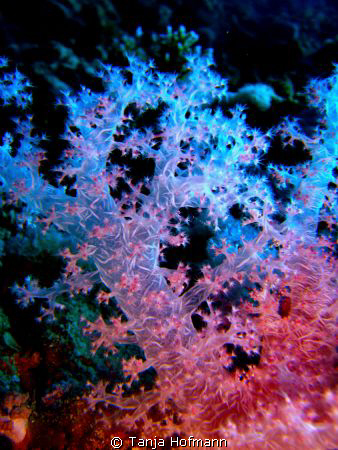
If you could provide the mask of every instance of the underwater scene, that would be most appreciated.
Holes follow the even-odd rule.
[[[134,0],[49,0],[24,3],[13,0],[0,6],[0,448],[19,450],[226,448],[237,450],[333,450],[338,448],[337,346],[338,248],[337,216],[338,196],[338,6],[334,0],[298,1]]]

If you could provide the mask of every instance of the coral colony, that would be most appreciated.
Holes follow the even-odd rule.
[[[57,320],[58,309],[67,307],[60,297],[89,293],[98,282],[106,286],[97,293],[97,301],[104,305],[114,298],[124,315],[116,317],[78,320],[84,336],[90,336],[92,355],[104,347],[108,359],[119,343],[135,343],[144,350],[145,359],[133,357],[123,361],[124,381],[109,389],[109,381],[89,384],[82,394],[92,412],[101,401],[106,405],[105,427],[111,421],[138,446],[163,447],[166,439],[177,439],[180,446],[193,447],[198,439],[203,446],[224,447],[225,439],[232,448],[325,448],[334,441],[337,401],[334,391],[335,323],[337,289],[334,239],[336,198],[335,171],[338,142],[338,71],[326,80],[313,80],[308,87],[309,105],[321,114],[321,121],[313,131],[305,133],[298,121],[288,118],[277,128],[264,133],[246,125],[245,108],[238,105],[225,112],[220,102],[227,97],[227,82],[212,70],[213,58],[198,51],[187,56],[187,76],[159,73],[153,65],[128,55],[129,65],[123,68],[104,66],[98,75],[105,83],[105,93],[95,93],[85,88],[76,95],[64,91],[59,103],[67,107],[69,116],[65,138],[70,143],[58,168],[60,187],[51,186],[38,172],[45,155],[36,136],[32,138],[30,119],[17,122],[17,132],[23,136],[17,152],[12,151],[13,135],[6,133],[0,148],[1,188],[4,203],[22,206],[18,220],[45,234],[52,228],[71,238],[73,244],[61,251],[66,266],[61,278],[50,287],[41,287],[33,276],[12,287],[18,302],[24,309],[41,303],[39,321]],[[301,143],[310,156],[306,161],[289,166],[265,163],[270,144],[277,137],[288,147]],[[1,83],[3,103],[15,102],[24,109],[29,103],[28,82],[17,72]],[[209,264],[201,264],[198,271],[184,261],[168,264],[176,250],[191,249],[206,246]],[[154,387],[128,390],[150,368],[154,373]],[[326,222],[326,233],[318,234],[318,222]],[[63,183],[72,179],[72,193]]]

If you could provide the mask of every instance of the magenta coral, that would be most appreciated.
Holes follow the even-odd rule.
[[[115,342],[137,342],[145,352],[146,361],[131,360],[123,365],[127,379],[132,382],[140,371],[153,366],[157,373],[156,388],[130,396],[123,395],[122,387],[113,396],[113,404],[119,408],[113,422],[127,428],[136,423],[138,434],[147,437],[193,436],[200,438],[227,438],[233,448],[324,448],[334,442],[335,400],[334,386],[336,291],[336,265],[331,255],[316,238],[316,229],[324,201],[336,205],[334,196],[327,186],[331,179],[337,154],[336,136],[337,116],[330,96],[338,89],[335,75],[331,81],[331,90],[319,83],[318,93],[327,108],[321,105],[328,126],[311,139],[304,136],[297,124],[289,120],[278,132],[303,141],[313,156],[311,163],[297,166],[286,174],[285,168],[269,165],[265,176],[256,173],[268,149],[272,132],[264,133],[246,126],[244,108],[238,106],[226,117],[211,105],[226,96],[226,82],[210,69],[212,61],[197,53],[188,57],[189,75],[183,81],[172,75],[158,74],[151,65],[130,57],[127,69],[104,67],[105,95],[97,94],[85,89],[75,97],[65,92],[63,101],[69,110],[69,126],[65,136],[73,147],[64,158],[61,178],[75,176],[76,197],[67,196],[63,190],[42,184],[36,165],[27,163],[33,151],[28,133],[16,157],[10,155],[7,139],[0,150],[9,174],[4,185],[10,202],[20,198],[33,215],[39,212],[47,226],[53,224],[73,237],[78,246],[76,251],[63,251],[67,266],[62,278],[45,296],[52,298],[63,292],[88,292],[95,282],[102,280],[128,318],[126,323],[114,318],[109,325],[101,318],[85,325],[84,332],[99,334],[92,346],[94,353],[101,345],[114,351]],[[189,267],[181,263],[176,270],[162,267],[159,259],[164,248],[187,246],[189,239],[179,217],[184,207],[206,214],[206,223],[218,233],[236,203],[242,205],[245,215],[240,227],[229,229],[213,249],[223,258],[217,266],[204,266],[200,279],[189,287]],[[154,174],[136,179],[127,163],[117,166],[111,155],[115,153],[122,159],[153,161]],[[293,197],[289,205],[273,198],[269,177],[292,186]],[[92,387],[91,406],[98,399],[112,403],[111,398],[100,385]],[[155,111],[157,115],[154,127],[137,127],[137,118]],[[87,274],[78,262],[91,257],[97,269]],[[193,313],[200,317],[202,330],[197,330],[192,321]],[[21,289],[22,302],[31,302],[26,286]],[[243,286],[248,290],[250,301],[237,293]],[[277,214],[285,214],[284,222],[276,219]],[[35,285],[32,297],[38,297],[38,289]],[[107,302],[106,296],[101,294],[99,302]],[[120,195],[113,195],[119,185]]]

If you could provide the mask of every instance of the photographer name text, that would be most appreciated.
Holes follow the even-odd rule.
[[[184,439],[177,437],[170,437],[170,445],[173,447],[201,447],[199,448],[207,447],[211,447],[218,448],[227,447],[227,439],[200,439],[189,436],[190,438]],[[131,440],[132,447],[150,447],[154,450],[158,447],[165,447],[165,440],[161,438],[156,438],[156,436],[151,439],[142,439],[135,437],[129,437]]]

